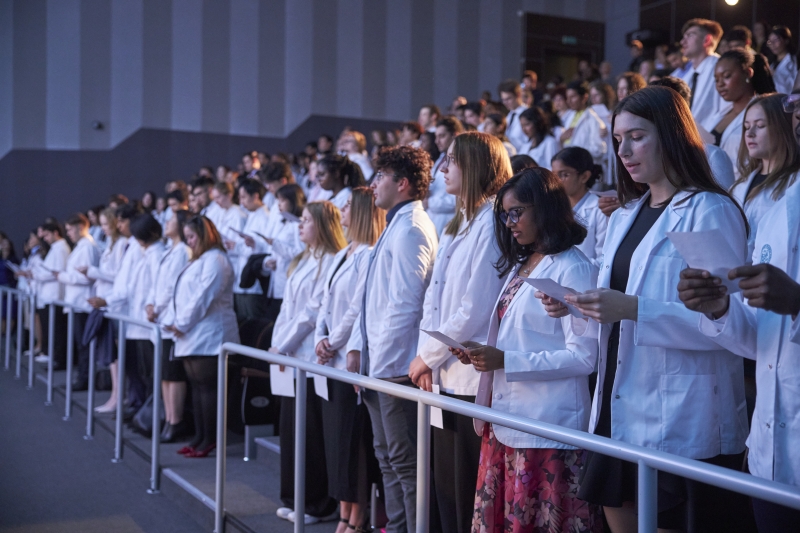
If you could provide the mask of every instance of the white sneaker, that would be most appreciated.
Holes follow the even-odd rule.
[[[277,509],[276,514],[279,518],[286,520],[289,520],[289,516],[294,514],[292,509],[291,509],[287,507],[281,507]]]
[[[30,349],[26,350],[25,349],[22,353],[23,356],[28,357],[30,354]],[[34,352],[34,356],[38,356],[41,352],[38,348]]]
[[[39,363],[49,363],[50,359],[49,355],[42,354],[34,357],[34,362]]]
[[[304,516],[304,523],[307,525],[318,523],[322,519],[306,514]],[[293,523],[295,522],[296,518],[296,514],[293,510],[288,516],[288,520]]]

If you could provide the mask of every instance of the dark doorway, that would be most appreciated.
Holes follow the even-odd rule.
[[[525,68],[536,71],[541,81],[547,82],[557,75],[569,82],[576,73],[578,61],[584,59],[596,65],[604,59],[604,50],[605,28],[604,23],[535,14],[527,14],[525,18],[525,37],[524,46]]]

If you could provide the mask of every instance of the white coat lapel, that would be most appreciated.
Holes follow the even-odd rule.
[[[615,217],[613,229],[613,233],[608,233],[604,249],[603,263],[598,278],[598,288],[608,288],[610,284],[611,269],[615,256],[622,241],[627,234],[644,202],[649,198],[649,191],[644,197],[631,206],[619,209],[613,216]]]

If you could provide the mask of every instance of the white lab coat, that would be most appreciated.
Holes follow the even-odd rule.
[[[272,345],[278,349],[280,353],[295,357],[308,362],[316,362],[315,345],[315,330],[325,288],[326,274],[333,260],[333,254],[324,254],[318,258],[309,252],[298,264],[288,279],[280,311],[273,328]]]
[[[598,206],[599,198],[594,194],[587,192],[585,196],[574,206],[573,212],[577,221],[587,229],[587,235],[584,241],[580,244],[576,246],[591,261],[596,265],[599,264],[605,240],[609,217],[602,213]]]
[[[727,154],[720,148],[712,144],[705,143],[705,151],[707,159],[711,168],[713,179],[725,190],[729,190],[736,179],[733,166]]]
[[[800,364],[800,320],[744,305],[741,298],[731,297],[729,312],[718,321],[713,321],[700,313],[700,330],[724,347],[741,356],[756,359],[756,382],[758,393],[749,436],[747,440],[749,471],[756,476],[796,486],[800,485],[800,448],[797,444],[800,437],[800,395],[798,391]],[[797,256],[800,240],[800,185],[795,184],[763,219],[763,229],[757,237],[755,253],[752,258],[754,262],[767,262],[784,271],[794,280],[800,280],[800,261]]]
[[[77,271],[77,267],[98,267],[100,252],[90,234],[79,240],[69,256],[64,272],[59,274],[59,282],[64,285],[64,301],[73,305],[78,310],[84,312],[90,312],[92,308],[87,301],[92,296],[92,283],[88,277]],[[63,313],[67,313],[66,308]]]
[[[62,272],[66,269],[68,258],[70,254],[70,249],[65,239],[62,238],[53,243],[44,259],[41,263],[34,263],[32,270],[33,277],[36,282],[37,299],[36,297],[37,308],[41,309],[45,308],[47,304],[56,300],[63,300],[64,294],[64,286],[53,276],[53,271]]]
[[[531,147],[532,142],[528,141],[520,150],[520,154],[526,154],[533,158],[536,163],[541,167],[550,170],[552,169],[551,160],[562,148],[560,143],[556,138],[551,135],[546,135],[542,141],[536,147]]]
[[[268,209],[265,205],[248,213],[246,221],[241,231],[254,239],[256,248],[251,248],[246,245],[243,238],[233,232],[229,232],[229,238],[235,242],[235,248],[228,252],[232,262],[235,266],[236,277],[233,291],[237,294],[262,294],[260,283],[254,283],[252,287],[246,289],[239,286],[242,272],[250,256],[254,254],[266,253],[270,251],[270,246],[260,237],[256,233],[260,233],[267,237],[271,237],[274,230],[274,221]]]
[[[131,269],[127,294],[128,302],[127,315],[142,321],[147,321],[146,307],[148,296],[154,284],[160,261],[165,252],[165,247],[162,241],[157,241],[144,249],[141,258]],[[153,329],[131,324],[126,324],[126,339],[151,340]]]
[[[128,238],[120,236],[112,246],[107,246],[102,252],[97,266],[91,266],[87,272],[87,276],[95,281],[93,287],[94,295],[105,300],[110,295],[113,290],[115,278],[120,269],[127,246]]]
[[[158,323],[168,325],[174,323],[174,309],[171,303],[178,276],[185,267],[191,258],[191,249],[181,241],[176,243],[170,243],[159,260],[154,280],[145,301],[145,306],[152,305]],[[173,333],[163,329],[162,338],[173,339]],[[152,340],[156,341],[153,335]]]
[[[234,236],[239,237],[236,233],[232,231],[234,229],[238,231],[242,231],[248,216],[247,211],[238,205],[234,204],[226,209],[218,206],[215,212],[215,220],[212,220],[220,234],[225,238],[230,240]]]
[[[427,207],[426,211],[435,226],[437,235],[441,235],[447,224],[453,217],[455,213],[456,197],[448,193],[445,188],[445,175],[441,170],[446,153],[442,153],[436,161],[432,170],[432,180],[430,184],[427,202]]]
[[[743,134],[743,123],[746,110],[742,110],[731,122],[722,133],[719,146],[725,153],[729,159],[733,168],[734,177],[734,181],[739,179],[738,160],[738,156]],[[732,105],[725,105],[716,113],[709,116],[699,125],[707,131],[711,132],[730,110]],[[709,162],[711,162],[711,154],[709,153]],[[726,188],[730,189],[730,184]]]
[[[559,319],[549,317],[540,301],[534,297],[536,289],[524,282],[508,307],[502,321],[498,319],[497,308],[500,301],[498,297],[490,317],[488,344],[504,351],[504,369],[481,374],[478,404],[489,405],[496,410],[583,431],[588,427],[591,402],[587,377],[595,368],[598,350],[595,338],[581,336],[574,332],[570,316]],[[573,247],[559,254],[546,256],[529,276],[533,278],[549,278],[564,286],[583,292],[596,286],[597,268],[580,251]],[[505,445],[516,448],[545,448],[574,449],[574,447],[494,424],[493,431],[498,440]],[[518,266],[507,278],[501,293],[518,272]],[[484,421],[475,420],[475,432],[482,433]]]
[[[760,168],[751,173],[746,180],[739,183],[731,189],[730,193],[734,198],[744,209],[750,228],[750,233],[748,239],[748,243],[747,258],[751,257],[755,246],[755,242],[761,221],[765,214],[771,210],[775,204],[782,196],[781,194],[777,199],[773,199],[773,193],[774,189],[763,189],[754,197],[745,203],[745,199],[750,185],[755,177],[760,172]],[[800,172],[793,174],[790,183],[797,183]]]
[[[199,214],[209,219],[220,232],[221,220],[225,212],[215,201],[211,201],[208,205],[201,210]]]
[[[408,375],[410,363],[417,354],[419,329],[425,292],[431,277],[438,244],[435,226],[425,212],[420,201],[413,201],[399,209],[370,254],[370,262],[365,291],[366,304],[362,309],[363,323],[361,316],[356,322],[347,350],[361,350],[362,368],[369,361],[368,376],[378,378],[396,378]],[[362,326],[366,332],[366,339],[362,333]]]
[[[774,62],[771,66],[773,73],[773,79],[777,93],[791,94],[798,72],[797,58],[792,54],[787,53],[781,61],[776,64]]]
[[[651,448],[694,459],[705,459],[721,454],[742,453],[747,432],[747,420],[742,361],[698,331],[697,316],[679,301],[677,287],[680,272],[688,266],[664,233],[720,229],[730,247],[744,262],[746,245],[744,221],[736,205],[727,198],[714,193],[701,192],[689,198],[689,192],[679,192],[638,246],[632,257],[626,294],[638,296],[638,321],[621,321],[617,371],[611,398],[613,439]],[[643,203],[649,201],[649,192],[638,201],[613,213],[609,225],[597,287],[609,288],[613,260],[618,248],[634,221]],[[591,433],[595,429],[601,409],[608,344],[611,328],[610,324],[601,326],[599,369],[590,425]]]
[[[218,356],[223,342],[239,342],[239,334],[236,316],[233,309],[233,286],[235,275],[231,262],[225,253],[217,249],[211,249],[189,263],[178,276],[172,303],[175,319],[174,326],[183,334],[175,338],[174,353],[175,357],[190,356]]]
[[[362,172],[365,181],[369,182],[373,174],[373,170],[371,162],[369,156],[365,153],[349,153],[345,155],[354,163],[359,166]]]
[[[346,205],[352,195],[352,191],[350,187],[345,187],[336,194],[337,195],[332,196],[328,201],[332,203],[335,206],[341,211]]]
[[[723,107],[724,101],[716,90],[714,74],[715,68],[720,56],[716,54],[709,54],[695,69],[694,65],[688,69],[682,79],[687,83],[690,89],[692,89],[692,79],[695,72],[699,74],[692,98],[691,112],[697,123],[702,124],[709,116],[714,115]]]
[[[143,260],[143,249],[134,238],[130,237],[124,247],[125,251],[120,268],[114,279],[113,287],[111,291],[105,299],[109,310],[114,313],[125,314],[129,314],[130,303],[129,300],[129,292],[133,282],[133,277],[138,267],[138,263]],[[126,338],[136,338],[128,336],[130,328],[126,328]]]
[[[572,136],[568,143],[564,142],[564,147],[570,147],[575,146],[583,148],[590,152],[596,164],[602,164],[607,155],[607,144],[605,140],[608,133],[604,122],[591,107],[587,107],[575,126]],[[576,112],[571,110],[564,118],[564,128],[568,129]]]
[[[268,270],[264,265],[263,269],[270,273],[270,279],[268,293],[268,298],[282,299],[285,291],[288,268],[295,256],[303,252],[306,246],[299,238],[299,222],[290,221],[282,218],[274,225],[272,253],[264,259],[263,265],[273,258],[276,262],[275,270]]]
[[[527,109],[526,105],[521,105],[508,113],[506,119],[506,130],[505,134],[509,141],[518,152],[528,139],[522,129],[519,118],[523,111]]]
[[[369,257],[372,247],[365,244],[359,244],[351,256],[345,259],[348,250],[356,244],[352,244],[335,255],[326,274],[323,287],[324,293],[317,319],[314,340],[314,346],[324,339],[328,339],[331,349],[338,352],[328,365],[341,370],[346,370],[346,346],[354,327],[358,327],[356,320],[361,309]],[[337,271],[335,267],[341,263]]]
[[[438,331],[458,341],[471,341],[486,344],[491,309],[486,304],[499,295],[503,282],[494,266],[500,257],[494,233],[493,197],[481,206],[471,224],[464,220],[457,236],[443,235],[439,245],[430,283],[426,291],[420,328],[431,331]],[[441,390],[450,394],[476,396],[478,388],[479,375],[471,365],[463,365],[441,342],[420,331],[419,337],[418,354],[433,371],[433,383],[441,385]]]

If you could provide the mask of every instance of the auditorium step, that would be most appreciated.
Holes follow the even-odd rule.
[[[293,531],[293,524],[277,517],[275,512],[281,505],[279,497],[280,482],[277,437],[256,437],[257,460],[244,461],[244,436],[228,432],[227,469],[225,492],[227,516],[226,531],[288,533]],[[215,482],[215,463],[214,454],[204,459],[188,459],[176,453],[186,443],[162,444],[160,449],[162,470],[161,492],[196,520],[203,530],[213,531]],[[141,476],[143,493],[149,486],[151,440],[125,427],[123,461]],[[95,416],[95,439],[107,445],[109,474],[113,474],[114,465],[111,461],[113,454],[115,421],[108,415]],[[65,395],[66,371],[54,373],[54,404],[51,408],[63,416]],[[73,411],[70,423],[85,425],[87,392],[73,393]],[[46,388],[46,365],[36,365],[36,382],[33,390],[25,393],[40,395],[44,403]],[[336,526],[331,522],[305,526],[309,533],[332,531]],[[109,397],[110,392],[96,392],[95,406],[102,405]],[[27,369],[23,369],[23,377],[27,377]]]

